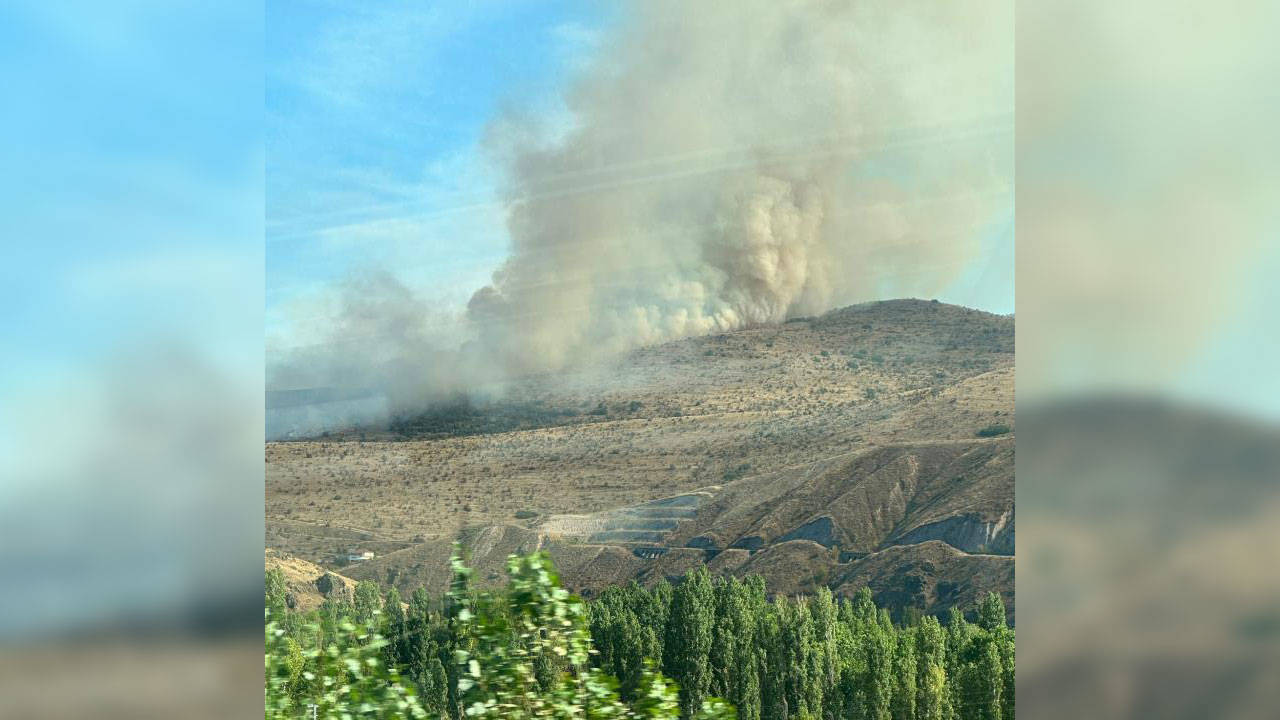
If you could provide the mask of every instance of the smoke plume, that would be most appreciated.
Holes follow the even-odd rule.
[[[932,296],[952,282],[977,249],[982,228],[1012,207],[1012,6],[1005,2],[761,1],[732,3],[641,2],[630,6],[567,92],[568,126],[547,130],[534,119],[510,112],[492,121],[486,144],[505,168],[509,258],[467,304],[456,349],[427,348],[416,333],[399,330],[387,345],[353,350],[377,353],[372,363],[353,358],[341,362],[346,382],[385,385],[393,368],[410,404],[440,392],[440,382],[471,382],[561,369],[649,343],[770,323],[880,296]],[[381,307],[402,326],[413,326],[417,306],[411,292],[402,288],[350,300],[334,327],[370,322],[369,308]],[[421,381],[404,389],[404,372]],[[450,362],[466,370],[441,369]]]

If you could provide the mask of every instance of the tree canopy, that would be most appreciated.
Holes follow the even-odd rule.
[[[953,609],[945,626],[934,616],[907,613],[905,624],[895,624],[865,587],[852,598],[838,598],[824,588],[812,597],[768,598],[763,580],[713,577],[703,567],[673,584],[663,581],[648,589],[635,583],[608,588],[589,603],[564,590],[549,555],[539,553],[508,559],[508,585],[498,592],[473,589],[469,569],[455,557],[450,591],[435,598],[419,587],[405,604],[395,588],[381,594],[374,583],[359,583],[352,604],[331,601],[308,614],[288,611],[282,577],[267,573],[267,718],[298,718],[313,703],[320,718],[497,718],[508,719],[557,718],[807,720],[1013,720],[1014,632],[1007,624],[1002,599],[991,593],[974,610],[975,623]]]

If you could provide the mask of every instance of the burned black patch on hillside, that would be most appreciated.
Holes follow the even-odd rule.
[[[582,416],[582,412],[576,409],[532,402],[512,402],[477,404],[465,401],[435,407],[423,412],[394,419],[387,426],[386,431],[401,439],[427,439],[502,433],[563,425]]]

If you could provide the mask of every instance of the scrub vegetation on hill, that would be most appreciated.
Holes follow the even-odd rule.
[[[516,379],[482,397],[402,414],[394,423],[334,431],[327,437],[266,445],[266,546],[359,580],[396,587],[405,597],[420,585],[441,594],[449,582],[447,562],[455,542],[464,545],[482,588],[500,586],[507,556],[548,550],[560,568],[566,589],[586,595],[634,580],[647,587],[705,565],[715,576],[762,576],[770,594],[814,594],[824,587],[844,598],[869,585],[876,602],[898,617],[910,606],[942,617],[954,606],[965,610],[993,590],[1001,595],[1014,620],[1014,318],[925,300],[894,300],[856,305],[824,314],[633,349],[606,364]],[[347,564],[350,554],[376,553],[372,560]]]

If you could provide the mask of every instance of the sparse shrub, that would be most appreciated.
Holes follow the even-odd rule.
[[[530,519],[538,517],[538,513],[534,511],[528,510],[520,510],[515,512],[514,517],[517,519]]]
[[[977,431],[976,436],[981,437],[992,437],[1006,434],[1011,431],[1010,426],[1003,424],[990,424]]]

